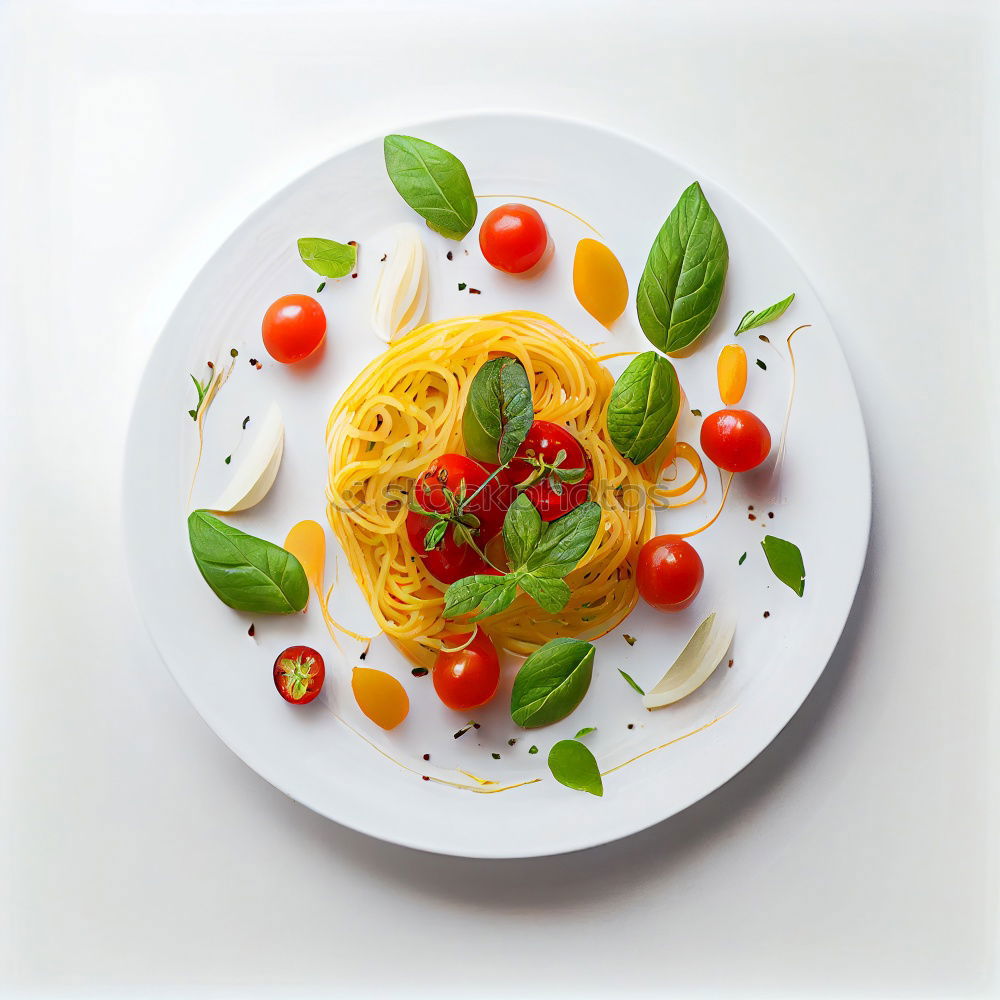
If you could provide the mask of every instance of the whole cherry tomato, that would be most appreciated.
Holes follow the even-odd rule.
[[[640,595],[650,605],[658,610],[672,612],[683,610],[691,604],[699,592],[704,578],[704,566],[695,548],[679,536],[663,535],[651,539],[643,545],[638,558],[637,575],[637,584]]]
[[[506,473],[508,482],[522,488],[541,515],[543,521],[553,521],[587,500],[589,484],[594,480],[592,463],[584,448],[567,428],[545,420],[535,420],[514,457]]]
[[[325,679],[325,665],[322,656],[314,649],[308,646],[296,645],[287,648],[278,654],[274,664],[273,677],[276,688],[283,698],[291,704],[302,705],[311,702],[319,694]]]
[[[487,634],[480,627],[469,643],[470,633],[448,636],[444,641],[447,646],[459,646],[468,642],[464,649],[442,650],[436,657],[432,673],[434,688],[442,702],[449,708],[460,711],[467,711],[482,706],[492,699],[499,687],[500,675],[499,659],[495,646]]]
[[[313,353],[323,342],[327,326],[325,314],[320,304],[311,296],[300,294],[290,294],[277,299],[266,311],[262,324],[263,343],[269,354],[277,361],[288,364],[303,360]]]
[[[512,203],[499,206],[488,213],[481,226],[479,236],[480,247],[485,258],[495,269],[512,274],[521,274],[531,269],[541,260],[548,242],[548,233],[542,218],[536,210],[527,205]]]
[[[732,472],[744,472],[756,467],[766,460],[770,451],[771,441],[768,429],[758,417],[749,411],[734,409],[723,409],[709,415],[702,423],[700,441],[706,456],[721,469]]]
[[[482,557],[481,549],[500,532],[513,492],[495,478],[473,498],[489,477],[487,470],[477,462],[459,454],[445,454],[432,462],[416,481],[410,495],[411,507],[406,519],[406,529],[409,540],[431,574],[442,583],[451,583],[468,575],[496,573]],[[424,511],[413,509],[416,504]]]

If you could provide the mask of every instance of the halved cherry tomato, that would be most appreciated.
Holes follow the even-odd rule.
[[[487,214],[481,226],[479,236],[480,247],[485,258],[494,268],[510,274],[521,274],[531,269],[541,260],[548,242],[548,233],[540,214],[529,206],[516,203],[500,205]]]
[[[283,698],[291,704],[302,705],[311,702],[319,694],[325,679],[325,665],[322,656],[315,650],[308,646],[296,645],[287,648],[278,654],[274,664],[273,677],[276,688]]]
[[[442,702],[451,709],[465,711],[479,707],[489,702],[498,690],[500,678],[499,658],[495,646],[487,634],[480,628],[465,648],[452,651],[443,650],[437,655],[433,668],[433,682],[435,690]],[[445,637],[445,646],[461,646],[469,640],[470,633]]]
[[[682,610],[691,604],[699,592],[704,578],[704,569],[702,561],[696,550],[685,540],[673,535],[663,535],[651,539],[643,545],[639,555],[637,567],[637,585],[640,594],[646,602],[656,609],[667,612],[674,612]]]
[[[429,513],[412,509],[407,513],[406,526],[408,538],[430,573],[442,583],[451,583],[468,575],[496,573],[481,556],[482,548],[501,531],[506,510],[514,496],[508,486],[494,479],[472,500],[473,495],[490,475],[482,465],[462,455],[446,454],[432,462],[415,482],[410,499]]]
[[[593,481],[593,466],[584,448],[567,428],[545,420],[535,420],[506,472],[508,482],[523,489],[545,521],[553,521],[587,500],[589,484]]]
[[[766,460],[770,451],[771,441],[768,429],[758,417],[747,410],[723,409],[706,417],[702,423],[700,441],[706,456],[720,468],[734,473],[747,471],[756,467]]]
[[[262,324],[262,332],[264,345],[270,355],[279,362],[289,364],[304,360],[320,346],[325,336],[327,322],[322,306],[311,296],[300,294],[290,294],[277,299],[266,311]]]

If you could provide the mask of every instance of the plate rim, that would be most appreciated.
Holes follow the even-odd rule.
[[[858,499],[863,505],[863,530],[857,535],[857,552],[852,556],[853,585],[845,590],[846,615],[813,657],[819,665],[796,697],[798,702],[786,717],[759,730],[748,754],[738,753],[731,771],[715,783],[711,780],[695,792],[686,796],[668,814],[629,823],[629,830],[579,836],[565,844],[506,852],[494,848],[480,851],[442,846],[400,831],[389,833],[362,822],[331,815],[322,803],[310,801],[311,795],[291,792],[280,778],[272,777],[265,768],[249,761],[212,721],[171,666],[144,610],[135,547],[129,544],[133,536],[134,505],[129,505],[131,454],[140,447],[138,409],[151,368],[150,361],[160,347],[179,313],[192,285],[217,256],[276,201],[335,158],[390,133],[381,129],[333,146],[326,157],[288,181],[249,211],[222,241],[194,270],[150,347],[141,377],[135,384],[122,457],[122,483],[119,496],[122,507],[121,532],[124,544],[130,589],[142,624],[165,668],[197,714],[219,740],[253,772],[289,798],[330,821],[383,842],[440,856],[496,860],[556,856],[595,848],[634,835],[666,821],[719,790],[752,763],[775,740],[800,710],[828,666],[854,612],[858,589],[867,566],[871,534],[873,480],[867,428],[854,377],[841,342],[821,298],[793,250],[756,210],[702,170],[695,171],[684,161],[663,148],[619,129],[575,116],[517,109],[482,108],[444,115],[398,126],[412,133],[484,119],[527,119],[568,125],[632,144],[681,168],[732,200],[778,245],[799,270],[808,289],[816,298],[844,364],[848,386],[857,406],[863,469],[867,487]]]

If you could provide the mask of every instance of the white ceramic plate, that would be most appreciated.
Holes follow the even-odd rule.
[[[718,409],[714,360],[744,312],[797,293],[783,320],[740,337],[750,354],[750,385],[743,405],[759,413],[778,438],[789,393],[790,365],[784,339],[795,325],[812,324],[794,340],[799,375],[783,464],[740,477],[717,525],[695,539],[706,566],[705,586],[691,609],[670,617],[638,608],[624,626],[598,642],[594,682],[583,704],[568,720],[542,731],[518,732],[507,715],[504,693],[476,717],[482,728],[453,739],[465,719],[439,705],[431,688],[384,639],[376,641],[366,662],[399,676],[411,696],[411,715],[397,731],[383,734],[359,714],[350,692],[349,675],[360,648],[348,641],[340,658],[312,604],[306,616],[272,617],[237,614],[218,602],[201,579],[189,553],[185,519],[191,507],[211,504],[238,460],[244,416],[260,416],[273,398],[286,415],[285,455],[276,485],[264,502],[231,522],[280,544],[291,525],[307,517],[325,523],[325,423],[333,403],[362,366],[384,349],[369,328],[367,308],[391,225],[416,219],[387,181],[379,138],[341,153],[290,185],[253,214],[203,268],[161,335],[139,389],[128,443],[125,494],[126,541],[139,605],[159,650],[184,691],[215,732],[252,768],[290,796],[334,820],[386,840],[435,852],[476,857],[519,857],[565,852],[608,842],[663,820],[719,787],[766,747],[801,704],[826,664],[848,616],[864,561],[870,518],[870,477],[865,433],[851,377],[832,328],[803,273],[777,238],[737,200],[658,151],[592,126],[550,118],[503,114],[455,118],[405,129],[455,151],[467,165],[477,193],[544,197],[591,221],[622,260],[633,292],[653,237],[683,188],[699,178],[727,234],[732,262],[722,306],[699,350],[676,365],[691,408]],[[632,305],[609,334],[575,302],[571,279],[573,249],[586,227],[558,209],[540,205],[557,249],[548,270],[536,281],[513,280],[490,270],[479,254],[475,231],[460,245],[423,230],[431,267],[430,319],[524,307],[549,314],[587,342],[607,342],[606,352],[646,348]],[[277,365],[262,350],[259,319],[281,293],[315,291],[319,279],[298,260],[294,241],[305,234],[361,242],[358,278],[329,283],[318,297],[328,314],[328,343],[318,360],[296,368]],[[647,714],[617,671],[621,666],[647,688],[658,679],[704,615],[721,607],[739,619],[731,658],[700,691],[673,707]],[[604,798],[570,791],[547,776],[546,754],[551,744],[585,726],[598,726],[588,740],[604,770],[660,744],[677,741],[605,777]],[[316,645],[328,658],[327,701],[304,708],[289,707],[275,692],[270,673],[275,654],[294,641]],[[188,496],[196,448],[190,372],[204,374],[206,359],[227,359],[232,346],[240,355],[208,418],[204,457],[190,506]],[[475,794],[424,781],[388,760],[335,718],[334,711],[391,755],[420,771],[451,778],[459,767],[503,784],[543,777],[543,781],[499,794]],[[803,551],[808,582],[802,599],[770,575],[759,542],[766,532],[795,541]],[[332,610],[362,632],[371,616],[344,566]],[[684,530],[707,520],[719,501],[715,479],[705,502],[659,515],[659,530]],[[697,444],[698,420],[687,413],[680,436]],[[328,580],[339,551],[329,531]],[[460,281],[483,291],[478,297],[457,289]],[[483,198],[480,217],[500,200]]]

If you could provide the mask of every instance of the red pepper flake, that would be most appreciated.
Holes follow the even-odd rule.
[[[763,614],[763,616],[765,619],[769,617],[770,616],[770,612],[769,611],[765,611]]]
[[[257,362],[255,366],[256,370],[261,370],[263,365],[259,362]]]
[[[733,659],[729,659],[728,662],[728,667],[730,668],[733,666],[734,662],[734,660]]]
[[[774,512],[772,511],[770,512],[768,512],[768,517],[769,519],[773,519],[774,517]]]
[[[215,366],[213,362],[208,360],[207,365],[209,368],[214,370]]]
[[[427,776],[422,776],[422,780],[424,781],[428,781],[431,779]]]
[[[747,509],[750,511],[752,511],[754,510],[754,506],[752,505],[748,505]]]
[[[447,259],[447,260],[452,261],[453,259],[453,255],[452,251],[449,250],[446,255]]]
[[[476,295],[480,295],[482,291],[476,288],[470,287],[468,290],[470,294]]]
[[[477,730],[481,728],[480,724],[477,722],[473,722],[472,724],[473,728]]]
[[[351,246],[358,247],[358,244],[356,240],[351,240],[349,241],[348,241],[347,245]]]
[[[248,630],[248,634],[251,638],[255,636],[255,627],[253,623],[251,623]]]
[[[253,358],[249,358],[249,364],[252,366],[256,366],[258,363],[257,359]]]
[[[752,513],[748,514],[748,518],[751,522],[756,520],[756,515]]]
[[[630,730],[634,729],[634,724],[630,723],[626,727]]]
[[[351,276],[352,279],[356,279],[358,277],[358,273],[356,272],[354,273],[352,273]]]
[[[423,760],[425,761],[429,761],[430,759],[430,755],[429,753],[425,753],[424,755],[423,753]]]

